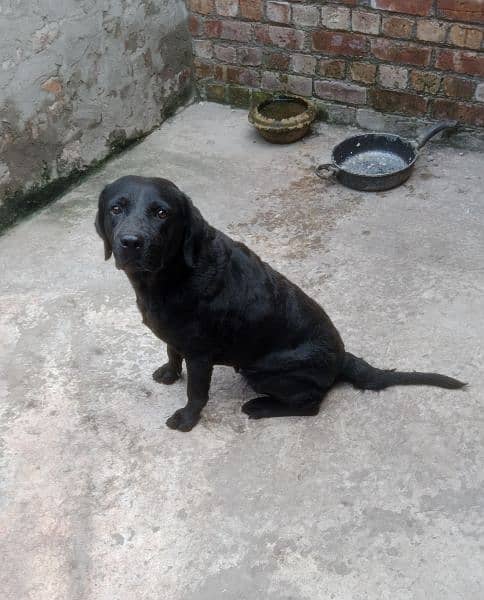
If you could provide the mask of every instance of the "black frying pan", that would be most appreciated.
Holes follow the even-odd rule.
[[[458,125],[457,121],[448,121],[437,124],[427,131],[418,142],[414,142],[394,134],[376,133],[353,136],[338,144],[333,150],[331,163],[322,164],[317,167],[316,174],[323,179],[327,179],[334,174],[343,185],[354,189],[366,191],[378,191],[385,190],[398,186],[409,178],[420,150],[434,135],[445,129],[454,128]]]

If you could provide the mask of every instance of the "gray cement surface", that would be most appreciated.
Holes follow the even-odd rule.
[[[3,0],[0,5],[0,227],[9,224],[12,212],[23,214],[22,196],[28,192],[43,190],[46,185],[93,165],[130,140],[150,131],[162,122],[164,111],[177,104],[188,90],[192,60],[191,38],[188,30],[187,11],[183,0],[138,0],[134,2],[123,0]]]
[[[483,155],[432,144],[426,148],[411,179],[402,187],[385,193],[363,194],[317,179],[312,166],[328,159],[332,145],[355,130],[319,125],[319,133],[291,146],[272,146],[258,139],[246,122],[246,114],[220,105],[194,105],[49,207],[0,238],[0,376],[2,461],[0,513],[0,594],[4,600],[481,600],[484,596],[484,463],[483,440],[484,240]],[[152,381],[151,372],[165,360],[165,348],[142,324],[126,277],[103,259],[102,245],[93,228],[97,196],[104,183],[127,173],[168,176],[187,192],[213,224],[249,245],[322,304],[340,330],[348,349],[379,366],[442,371],[470,382],[467,391],[454,392],[433,388],[393,388],[378,394],[341,386],[330,392],[318,417],[248,421],[239,408],[252,394],[231,369],[215,368],[211,397],[200,424],[188,435],[167,429],[163,422],[185,399],[185,380],[167,388]]]

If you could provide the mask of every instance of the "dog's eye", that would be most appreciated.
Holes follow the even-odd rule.
[[[115,205],[111,207],[111,213],[117,215],[121,213],[122,211],[121,207],[117,205]]]
[[[157,212],[157,217],[160,219],[164,219],[168,217],[168,213],[167,211],[163,209],[159,209]]]

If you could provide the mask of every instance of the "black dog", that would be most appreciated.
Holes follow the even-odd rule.
[[[230,365],[241,373],[260,396],[245,403],[241,409],[251,418],[317,414],[323,397],[337,380],[347,381],[361,389],[379,390],[392,385],[424,384],[456,389],[465,386],[462,382],[439,374],[380,370],[347,352],[337,331],[323,309],[299,288],[269,266],[250,250],[209,225],[187,197],[171,182],[166,179],[125,176],[107,186],[100,195],[95,227],[104,242],[106,260],[114,253],[117,268],[125,271],[136,293],[137,303],[145,324],[161,339],[167,343],[168,362],[152,374],[156,381],[172,385],[180,376],[185,358],[188,376],[188,403],[167,420],[168,427],[189,432],[199,420],[201,411],[207,402],[213,365]]]

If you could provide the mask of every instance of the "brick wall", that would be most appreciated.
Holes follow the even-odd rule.
[[[369,107],[378,111],[435,119],[455,118],[471,126],[484,126],[484,0],[345,0],[324,2],[311,0],[187,0],[190,12],[190,22],[195,58],[195,73],[201,93],[208,99],[242,105],[259,96],[261,91],[285,91],[322,100],[334,108],[346,106]]]

